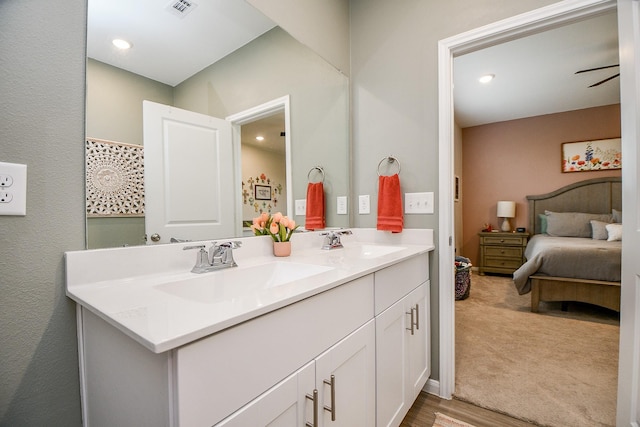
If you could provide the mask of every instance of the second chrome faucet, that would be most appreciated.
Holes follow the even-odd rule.
[[[233,249],[238,249],[241,245],[241,241],[230,241],[217,244],[219,243],[213,242],[208,252],[205,248],[205,245],[197,245],[185,246],[182,250],[189,250],[198,249],[196,263],[190,272],[197,273],[203,273],[238,266],[233,257]]]
[[[328,250],[339,248],[342,248],[343,246],[340,239],[340,236],[345,235],[350,235],[353,233],[349,230],[336,230],[322,233],[320,234],[325,237],[321,249]]]

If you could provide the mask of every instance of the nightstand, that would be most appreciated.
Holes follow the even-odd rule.
[[[524,251],[529,237],[529,233],[509,232],[478,232],[480,239],[480,249],[479,272],[482,276],[485,272],[494,273],[512,274],[516,270],[525,262]]]

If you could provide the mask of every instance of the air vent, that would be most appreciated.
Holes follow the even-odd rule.
[[[185,0],[175,0],[167,5],[166,10],[176,16],[183,18],[197,7],[197,4],[193,2]]]

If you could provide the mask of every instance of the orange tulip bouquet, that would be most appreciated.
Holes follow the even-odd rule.
[[[270,235],[274,242],[288,242],[290,239],[293,233],[299,226],[291,219],[279,212],[272,215],[264,212],[261,215],[253,219],[253,223],[251,228],[256,236],[265,235]]]

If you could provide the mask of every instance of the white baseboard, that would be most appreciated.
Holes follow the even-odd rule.
[[[422,390],[430,394],[432,394],[440,396],[440,386],[439,381],[430,378],[425,385]]]

